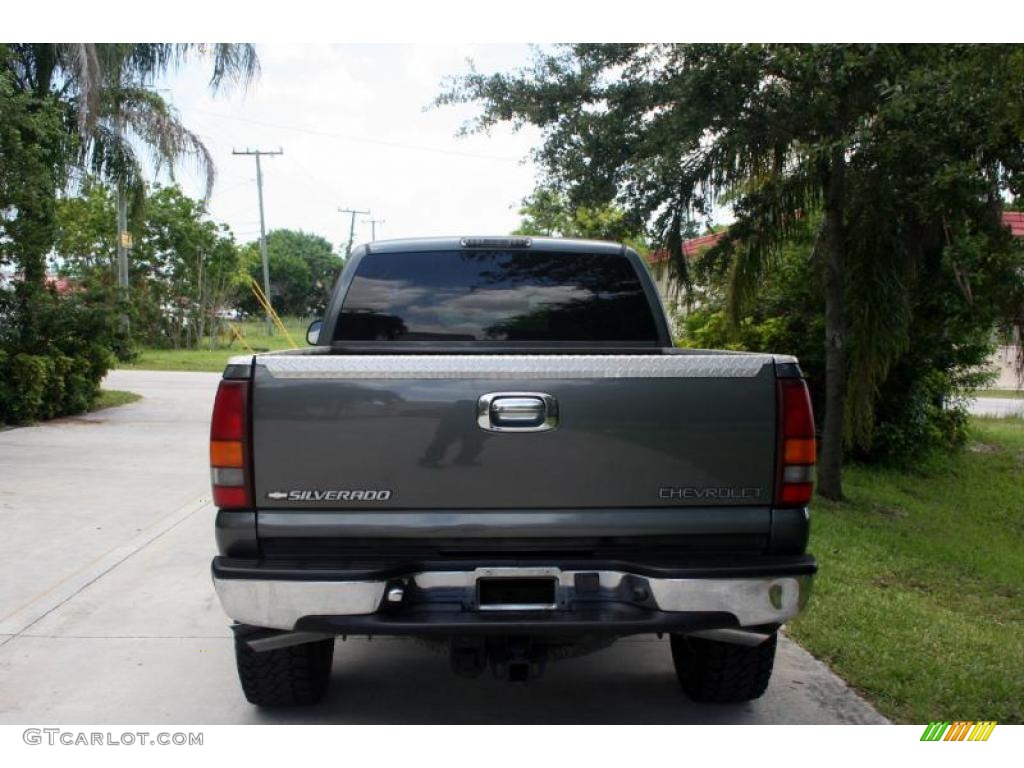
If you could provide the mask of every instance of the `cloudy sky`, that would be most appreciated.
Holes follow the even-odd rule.
[[[539,139],[536,131],[500,129],[487,136],[455,137],[461,124],[476,113],[472,106],[428,108],[445,76],[468,72],[467,57],[485,72],[512,69],[529,61],[530,48],[512,45],[362,45],[286,44],[257,46],[263,68],[260,78],[248,91],[212,96],[206,84],[210,69],[197,59],[159,85],[179,110],[185,124],[201,135],[214,157],[219,178],[210,203],[213,217],[230,225],[239,242],[257,238],[259,225],[254,158],[231,155],[234,148],[284,149],[283,156],[262,159],[267,227],[303,229],[323,235],[336,246],[348,240],[349,217],[338,207],[368,209],[379,220],[377,238],[474,233],[504,233],[517,226],[519,201],[533,188],[537,172],[526,156]],[[178,180],[192,196],[203,194],[198,175],[185,168]],[[360,215],[356,227],[356,242],[370,239],[370,225]]]

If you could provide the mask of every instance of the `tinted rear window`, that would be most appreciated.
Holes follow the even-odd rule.
[[[526,341],[657,342],[655,321],[640,281],[631,263],[624,255],[553,253],[530,251],[453,251],[443,252],[367,254],[361,261],[345,299],[334,339],[340,341]]]

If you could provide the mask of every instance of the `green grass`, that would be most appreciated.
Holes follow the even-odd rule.
[[[136,393],[128,391],[101,389],[95,404],[92,410],[94,411],[129,404],[141,400],[142,396]]]
[[[123,368],[151,370],[166,370],[222,372],[230,357],[251,353],[237,338],[230,343],[226,336],[216,349],[211,349],[208,344],[196,349],[168,349],[147,347],[140,350],[138,357],[132,363],[119,365]],[[268,337],[263,320],[251,320],[237,324],[244,336],[246,344],[256,352],[290,348],[290,344],[284,335],[278,333]],[[283,318],[283,323],[297,346],[305,346],[306,330],[311,320],[300,318]]]
[[[971,393],[974,396],[980,398],[1001,398],[1024,399],[1024,390],[1020,389],[990,389],[988,390],[976,390]]]
[[[872,700],[883,714],[898,722],[964,719],[1024,723],[1024,420],[973,419],[969,447],[960,454],[942,458],[916,473],[855,465],[847,468],[844,488],[850,500],[842,503],[813,503],[811,549],[821,563],[809,609],[788,629],[794,638]]]

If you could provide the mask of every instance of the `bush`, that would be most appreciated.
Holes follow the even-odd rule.
[[[115,361],[111,348],[117,346],[120,335],[115,311],[107,305],[95,303],[80,295],[60,296],[51,291],[19,284],[17,291],[0,291],[0,423],[17,424],[87,411],[92,408],[99,394],[101,381]]]
[[[905,387],[896,386],[900,376],[892,377],[886,388],[886,399],[877,405],[872,453],[893,463],[902,463],[919,457],[931,450],[947,450],[963,446],[967,436],[968,415],[965,405],[955,395],[955,388],[942,371],[929,371],[907,382]]]
[[[46,391],[45,383],[49,380],[48,358],[20,353],[12,356],[0,349],[0,422],[9,423],[16,423],[32,419],[42,412]]]

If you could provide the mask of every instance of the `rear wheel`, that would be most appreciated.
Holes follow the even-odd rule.
[[[671,635],[671,650],[676,673],[683,691],[694,701],[723,703],[747,701],[760,697],[766,689],[772,673],[778,634],[774,633],[758,646],[748,646],[679,635]]]
[[[248,701],[259,706],[272,707],[310,705],[320,701],[328,689],[334,648],[334,638],[327,639],[260,652],[254,651],[241,637],[235,636],[235,651],[238,674],[243,691]]]

